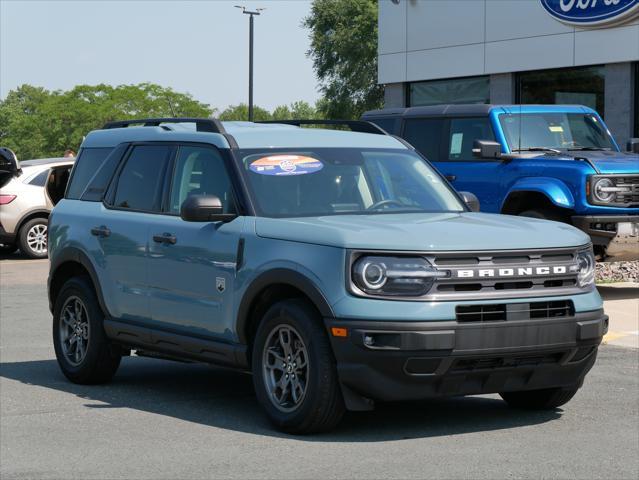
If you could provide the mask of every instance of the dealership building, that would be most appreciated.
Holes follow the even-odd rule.
[[[385,104],[386,108],[456,103],[493,103],[582,104],[596,109],[603,117],[622,148],[630,137],[639,137],[639,0],[379,0],[379,83],[385,85]]]

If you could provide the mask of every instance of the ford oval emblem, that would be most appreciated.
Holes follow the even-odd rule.
[[[594,26],[609,25],[628,21],[639,16],[639,0],[540,0],[543,6],[547,11],[551,15],[562,22],[570,25],[583,27]]]

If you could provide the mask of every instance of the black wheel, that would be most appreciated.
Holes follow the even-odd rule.
[[[274,304],[264,315],[257,331],[252,354],[253,381],[257,397],[273,424],[282,431],[298,434],[314,433],[331,430],[340,422],[345,410],[332,350],[320,316],[312,307],[302,300],[286,300]]]
[[[15,252],[18,248],[17,245],[13,244],[0,244],[0,254],[11,254]]]
[[[47,238],[48,220],[45,218],[34,218],[22,225],[18,237],[18,241],[21,252],[31,258],[47,258]]]
[[[55,302],[53,320],[53,342],[58,363],[65,376],[74,383],[87,384],[96,384],[108,382],[113,376],[117,370],[121,359],[121,354],[117,347],[111,345],[106,336],[103,326],[104,315],[100,307],[94,291],[88,279],[80,276],[69,280],[64,284]]]
[[[544,410],[557,408],[565,404],[572,399],[579,389],[579,387],[573,387],[571,388],[554,388],[539,390],[512,392],[506,392],[500,393],[501,397],[507,402],[509,406],[517,408],[534,409]]]
[[[540,209],[538,210],[529,210],[519,213],[519,216],[522,216],[532,218],[542,219],[560,222],[566,223],[567,217],[560,212],[550,209]]]

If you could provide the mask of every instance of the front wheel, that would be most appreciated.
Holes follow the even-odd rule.
[[[538,390],[513,392],[505,392],[499,394],[511,407],[519,408],[543,410],[553,409],[562,406],[572,399],[579,389],[579,387],[571,387],[569,388],[554,388]]]
[[[47,250],[47,240],[48,220],[45,218],[34,218],[25,223],[20,229],[19,238],[20,251],[30,258],[46,258],[48,253]]]
[[[345,407],[338,381],[335,362],[329,341],[322,325],[322,320],[312,307],[300,300],[286,300],[273,305],[264,316],[259,326],[254,343],[252,360],[253,380],[257,397],[272,423],[279,429],[289,433],[304,434],[331,430],[339,423],[345,411]]]

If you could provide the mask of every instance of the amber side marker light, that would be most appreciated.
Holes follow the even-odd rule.
[[[346,328],[332,327],[331,328],[331,332],[334,337],[346,337],[348,336],[348,332]]]

